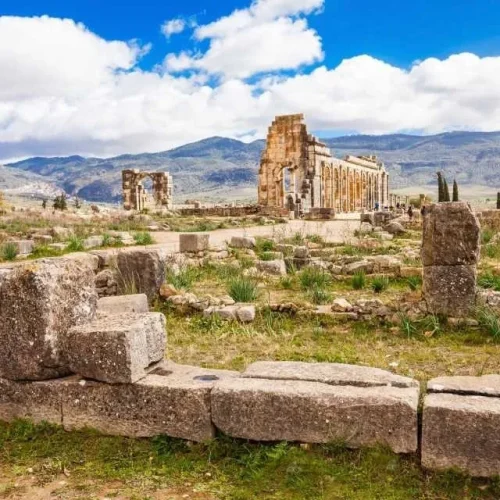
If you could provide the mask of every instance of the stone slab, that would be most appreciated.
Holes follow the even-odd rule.
[[[212,418],[216,427],[231,437],[262,441],[294,441],[311,443],[344,442],[350,447],[371,446],[379,444],[386,445],[398,453],[411,453],[417,450],[417,409],[419,392],[418,388],[332,386],[327,384],[292,380],[271,380],[241,378],[221,380],[212,389]]]
[[[468,316],[475,305],[477,271],[475,266],[471,265],[463,265],[458,266],[426,266],[423,270],[423,287],[424,297],[430,312],[440,315],[455,317],[463,317]]]
[[[135,313],[145,313],[149,312],[149,307],[147,297],[145,294],[134,294],[130,295],[125,295],[106,297],[100,298],[97,305],[97,312],[103,314],[112,314]]]
[[[320,363],[269,361],[261,361],[250,364],[242,374],[242,378],[256,378],[272,380],[295,380],[325,383],[329,385],[366,387],[389,386],[402,388],[419,387],[418,382],[413,379],[397,375],[381,369],[354,365],[335,363]]]
[[[208,250],[209,246],[209,233],[186,233],[184,234],[180,234],[179,237],[180,252],[183,253],[196,253],[196,252]]]
[[[236,248],[240,248],[251,249],[255,248],[256,244],[256,242],[255,238],[251,237],[237,236],[233,236],[230,241],[230,246]]]
[[[422,465],[428,469],[443,470],[452,468],[458,469],[473,476],[490,477],[500,475],[500,398],[479,396],[467,396],[452,394],[428,394],[424,401],[422,439]]]
[[[75,327],[69,330],[65,337],[64,343],[67,361],[71,371],[83,377],[112,384],[123,383],[133,383],[145,377],[152,364],[161,361],[164,357],[166,342],[165,317],[160,313],[126,313],[118,315],[105,315],[89,323]]]
[[[427,214],[424,218],[423,227],[422,261],[424,266],[472,265],[477,263],[479,259],[480,239],[480,226],[477,218],[468,204],[463,202],[433,204],[429,206]]]
[[[17,380],[41,380],[59,377],[70,373],[61,348],[62,337],[71,327],[88,322],[94,318],[97,304],[97,295],[94,284],[94,275],[91,258],[75,258],[42,259],[16,266],[4,275],[0,281],[0,377]]]
[[[34,242],[33,240],[15,240],[7,243],[11,243],[16,246],[19,255],[27,255],[33,252]]]
[[[500,397],[500,375],[496,374],[490,374],[477,377],[469,376],[461,376],[439,377],[433,379],[428,382],[427,387],[428,392],[435,393],[444,393],[468,395],[476,395]]]

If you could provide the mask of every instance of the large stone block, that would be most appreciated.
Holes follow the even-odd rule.
[[[65,394],[63,404],[63,426],[68,430],[90,427],[107,434],[137,437],[147,437],[161,434],[200,442],[210,439],[215,436],[211,416],[211,390],[217,380],[234,377],[236,373],[220,370],[206,370],[201,368],[181,366],[166,362],[163,367],[157,368],[154,372],[135,384],[119,385],[111,385],[88,381],[77,383],[72,383]]]
[[[104,314],[142,313],[146,313],[149,312],[149,308],[146,294],[133,294],[131,295],[125,295],[105,297],[100,298],[97,305],[97,312]]]
[[[447,376],[434,378],[428,382],[427,387],[428,392],[437,393],[445,393],[467,395],[478,395],[500,397],[500,375],[492,374],[477,377],[471,376]]]
[[[478,263],[480,246],[480,226],[477,218],[468,204],[464,202],[454,202],[429,205],[427,214],[424,218],[423,227],[422,262],[424,266],[472,265]]]
[[[272,380],[298,380],[314,382],[319,382],[330,385],[336,385],[364,387],[389,386],[402,388],[419,387],[418,382],[411,378],[398,375],[381,369],[369,367],[337,363],[314,363],[287,361],[259,361],[248,366],[241,376],[245,378],[256,378]]]
[[[269,261],[257,261],[256,266],[259,271],[266,274],[278,276],[282,276],[287,274],[285,260],[271,260]]]
[[[208,250],[209,246],[209,234],[205,233],[187,233],[179,235],[180,251],[182,253],[188,252],[190,253],[194,253]]]
[[[62,336],[73,326],[85,323],[93,319],[96,311],[97,299],[94,283],[94,275],[90,260],[72,258],[38,260],[15,267],[2,276],[0,283],[0,377],[17,380],[40,380],[58,377],[69,373],[69,368],[61,350]]]
[[[458,266],[428,266],[423,268],[423,290],[425,299],[430,312],[434,314],[440,314],[453,317],[460,317],[467,316],[475,306],[477,273],[475,265],[460,265]]]
[[[67,332],[64,343],[67,361],[71,371],[84,377],[109,383],[133,383],[145,377],[153,363],[158,362],[164,358],[166,342],[165,317],[160,313],[125,313],[118,315],[105,315],[87,324],[76,326]]]
[[[141,293],[145,293],[151,303],[157,296],[160,288],[165,278],[165,262],[158,250],[154,249],[125,249],[119,252],[116,257],[117,272],[118,278],[118,290],[120,294]]]
[[[251,237],[238,236],[234,236],[231,238],[230,245],[231,247],[238,248],[252,249],[256,246],[256,242],[255,238]]]
[[[276,380],[241,378],[224,380],[217,383],[212,392],[212,418],[216,427],[229,436],[259,441],[294,441],[314,443],[324,443],[339,440],[351,447],[370,446],[378,444],[388,445],[393,451],[400,453],[416,452],[417,446],[417,411],[419,390],[416,386],[412,388],[335,386],[322,383],[296,380]]]
[[[487,477],[500,475],[500,398],[475,395],[441,394],[428,394],[424,400],[422,442],[422,465],[427,468],[440,470],[452,468],[459,469],[473,476]]]
[[[26,255],[30,254],[33,250],[34,245],[34,241],[32,240],[16,240],[9,242],[13,244],[14,244],[17,249],[18,253],[21,255]]]

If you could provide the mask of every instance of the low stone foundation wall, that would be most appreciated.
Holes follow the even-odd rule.
[[[242,217],[255,215],[255,216],[259,215],[273,217],[288,217],[289,211],[284,209],[280,209],[277,207],[262,207],[258,205],[249,205],[245,206],[224,207],[222,206],[191,208],[183,208],[176,210],[183,216],[190,216],[207,217],[211,216],[216,217]]]
[[[490,229],[496,231],[500,231],[500,210],[482,210],[484,211],[477,212],[476,215],[479,220],[481,227]]]

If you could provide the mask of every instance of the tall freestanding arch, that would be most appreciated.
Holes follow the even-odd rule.
[[[123,205],[125,210],[136,210],[140,211],[149,208],[155,208],[159,209],[163,208],[170,209],[173,207],[173,184],[171,175],[167,172],[151,172],[141,171],[137,169],[122,170]],[[153,185],[153,193],[147,193],[142,182],[146,178],[151,178]]]

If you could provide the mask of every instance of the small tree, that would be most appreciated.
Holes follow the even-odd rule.
[[[500,211],[500,192],[498,192],[497,195],[497,209],[499,209]]]
[[[53,208],[57,210],[61,210],[62,211],[67,209],[67,204],[66,195],[65,193],[61,193],[61,194],[55,197],[53,204]]]
[[[81,208],[82,204],[81,200],[77,197],[75,197],[74,201],[74,205],[76,209],[77,209]]]
[[[459,200],[459,196],[458,185],[456,180],[454,180],[453,187],[453,202],[458,202]]]
[[[46,209],[47,205],[47,201],[48,200],[44,199],[42,201],[42,208],[45,209]]]
[[[449,187],[445,178],[443,178],[443,183],[444,197],[443,201],[445,202],[449,202],[451,201]]]
[[[438,202],[442,202],[445,201],[444,198],[444,189],[442,173],[440,172],[437,173],[438,181]]]

